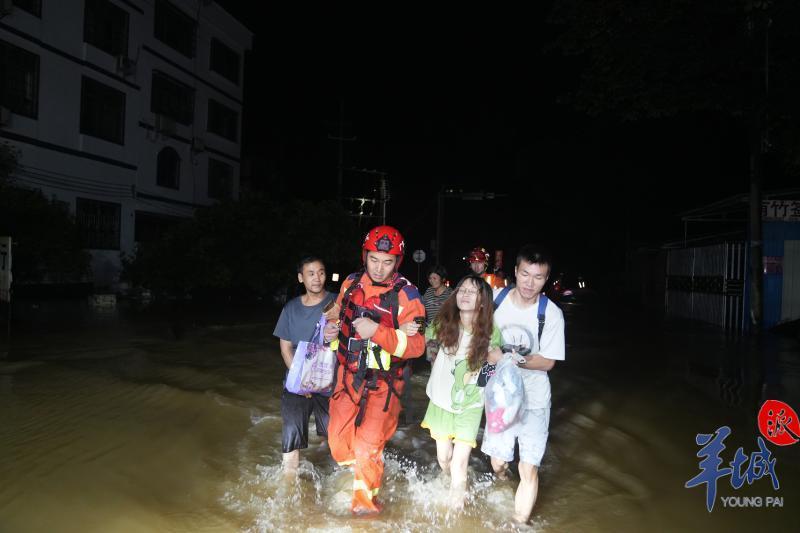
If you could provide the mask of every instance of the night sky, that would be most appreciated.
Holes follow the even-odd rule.
[[[679,239],[684,231],[677,213],[748,190],[747,134],[741,125],[718,115],[695,113],[664,119],[622,123],[610,117],[590,117],[561,102],[577,83],[581,64],[547,48],[559,29],[547,23],[547,13],[460,13],[458,22],[445,14],[375,15],[372,21],[339,13],[316,17],[230,2],[219,2],[256,33],[254,49],[247,59],[245,75],[244,157],[258,155],[257,180],[271,193],[313,198],[336,196],[337,143],[327,138],[338,133],[339,103],[344,102],[347,135],[358,139],[345,144],[344,166],[387,171],[392,195],[388,221],[404,231],[410,248],[428,250],[435,233],[437,192],[443,184],[469,191],[484,190],[509,195],[493,202],[447,201],[445,208],[445,251],[450,268],[464,268],[456,261],[474,245],[505,249],[509,255],[523,242],[541,242],[553,251],[559,269],[600,276],[624,269],[625,249]],[[369,187],[365,175],[345,173],[345,188]],[[764,189],[789,186],[785,177],[767,176]]]

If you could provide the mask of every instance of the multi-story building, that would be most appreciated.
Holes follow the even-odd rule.
[[[18,185],[40,189],[47,196],[63,202],[73,211],[87,249],[91,250],[94,281],[99,286],[115,286],[120,268],[120,252],[134,254],[137,242],[146,242],[175,220],[191,216],[195,208],[239,195],[244,52],[252,48],[253,35],[247,28],[211,0],[0,0],[0,141],[10,142],[20,153],[19,166],[14,178]]]

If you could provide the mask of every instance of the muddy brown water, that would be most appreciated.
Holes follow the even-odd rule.
[[[568,314],[568,358],[552,372],[553,400],[550,440],[540,474],[540,494],[530,526],[520,528],[509,523],[516,481],[494,482],[484,457],[476,449],[471,460],[469,504],[461,514],[448,513],[433,440],[418,425],[426,404],[424,367],[414,375],[412,420],[402,423],[387,449],[383,515],[361,520],[349,516],[350,474],[335,467],[323,442],[313,436],[295,483],[285,483],[280,474],[280,392],[283,370],[271,323],[190,327],[177,340],[160,329],[131,327],[116,315],[78,328],[44,328],[17,341],[7,359],[0,362],[0,532],[131,532],[326,531],[587,531],[786,531],[795,529],[800,500],[799,445],[774,450],[781,489],[774,492],[766,477],[736,492],[725,477],[720,481],[714,512],[706,511],[704,488],[686,489],[684,483],[699,472],[695,435],[727,424],[734,431],[722,456],[728,462],[739,445],[747,454],[755,450],[757,432],[752,413],[741,407],[726,407],[686,381],[687,353],[697,354],[706,338],[689,336],[678,325],[636,330],[601,311],[590,315]],[[719,496],[782,496],[783,508],[725,508]],[[790,349],[784,356],[797,369]]]

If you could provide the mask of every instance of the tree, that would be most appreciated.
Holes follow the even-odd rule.
[[[74,219],[63,205],[45,198],[41,191],[14,186],[13,175],[17,162],[17,153],[9,144],[1,144],[0,149],[0,234],[13,236],[13,270],[15,283],[67,283],[84,281],[89,271],[89,255],[81,246]]]
[[[555,0],[549,19],[563,29],[551,47],[577,59],[582,70],[576,89],[564,99],[575,107],[592,115],[611,115],[623,120],[655,119],[699,111],[718,113],[740,121],[748,132],[750,151],[750,213],[751,273],[751,322],[756,330],[761,326],[761,246],[760,203],[764,153],[771,151],[780,157],[789,172],[795,172],[800,166],[798,118],[800,111],[794,88],[798,86],[800,71],[795,50],[799,33],[797,23],[800,5],[790,0],[669,0],[632,2],[625,0]]]
[[[248,199],[240,202],[230,202],[196,210],[195,217],[170,229],[157,241],[139,245],[135,257],[124,260],[123,278],[137,285],[158,291],[182,295],[208,289],[265,294],[295,281],[295,264],[302,256],[313,255],[323,258],[330,270],[352,264],[358,259],[359,234],[347,213],[336,202],[309,202],[303,201],[273,202],[260,199]]]
[[[2,143],[0,146],[0,187],[8,185],[10,181],[10,177],[15,168],[17,167],[18,153],[12,146],[7,143]]]

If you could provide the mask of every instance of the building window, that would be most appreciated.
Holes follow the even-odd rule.
[[[82,84],[80,133],[89,135],[122,145],[124,141],[125,111],[126,98],[124,93],[87,77],[82,77]]]
[[[153,71],[151,90],[151,111],[170,117],[181,124],[188,125],[193,122],[194,100],[194,89],[159,71]]]
[[[207,130],[233,141],[237,141],[238,125],[238,116],[237,112],[212,99],[209,99],[208,106],[208,121]]]
[[[177,152],[172,147],[165,147],[159,153],[157,157],[157,185],[163,187],[170,188],[178,190],[180,181],[180,159]]]
[[[0,106],[8,108],[15,113],[37,119],[38,113],[39,61],[38,56],[14,45],[0,40]]]
[[[233,195],[233,167],[210,157],[208,169],[208,198],[221,200],[232,199]]]
[[[120,204],[77,198],[76,203],[76,220],[84,247],[90,249],[97,249],[120,250]]]
[[[216,39],[212,37],[210,48],[210,69],[218,73],[235,84],[239,85],[239,79],[240,57],[236,52]]]
[[[157,0],[155,4],[155,25],[154,34],[157,39],[189,58],[195,58],[196,22],[181,10],[166,0]]]
[[[84,41],[114,56],[123,55],[127,56],[128,50],[128,38],[129,16],[126,11],[106,0],[85,0],[84,19]]]
[[[39,18],[41,18],[41,0],[12,0],[12,4],[17,7],[26,11]]]

